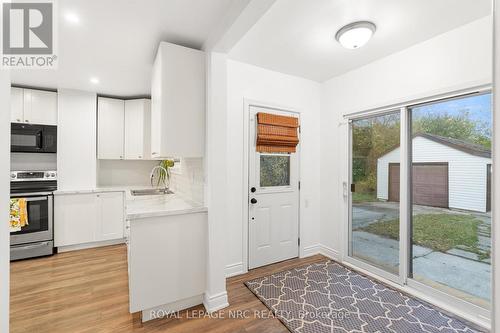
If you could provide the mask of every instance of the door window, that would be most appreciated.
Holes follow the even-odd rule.
[[[260,154],[260,187],[267,187],[290,186],[290,155],[286,154]]]

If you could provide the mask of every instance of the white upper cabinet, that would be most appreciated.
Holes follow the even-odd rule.
[[[124,100],[99,97],[98,100],[98,159],[124,159],[124,153]]]
[[[144,99],[125,100],[99,97],[98,100],[98,159],[104,159],[151,160],[150,145],[151,138],[150,131],[151,119],[150,100]]]
[[[57,92],[11,87],[11,96],[12,100],[11,105],[11,122],[50,125],[57,125]]]
[[[25,89],[24,94],[24,114],[25,122],[36,124],[53,125],[57,125],[57,93],[48,91]]]
[[[19,123],[24,122],[24,111],[23,106],[24,102],[23,91],[25,89],[15,87],[11,87],[11,122]]]
[[[125,100],[125,136],[124,140],[125,159],[132,160],[150,159],[150,144],[151,138],[150,131],[151,119],[150,100],[146,99]]]
[[[204,52],[161,41],[159,46],[153,69],[152,83],[151,118],[151,154],[153,158],[161,158],[174,156],[191,157],[204,157],[205,133],[205,57]]]

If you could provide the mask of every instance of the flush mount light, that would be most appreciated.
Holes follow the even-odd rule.
[[[97,84],[99,83],[99,79],[96,77],[92,77],[91,79],[90,77],[90,82],[93,84]]]
[[[76,13],[67,11],[64,15],[65,20],[70,23],[76,25],[80,23],[80,19],[78,15]]]
[[[335,37],[338,42],[344,47],[350,49],[356,49],[366,44],[372,37],[376,30],[376,26],[372,22],[364,21],[359,21],[347,25],[343,27],[336,33]]]

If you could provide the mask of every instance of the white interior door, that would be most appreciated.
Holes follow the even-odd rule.
[[[250,106],[249,151],[249,222],[249,265],[250,269],[292,258],[298,257],[299,248],[299,146],[296,153],[287,154],[279,153],[260,153],[256,151],[256,114],[260,112],[273,113],[291,116],[299,116],[294,113],[283,112],[265,108]]]

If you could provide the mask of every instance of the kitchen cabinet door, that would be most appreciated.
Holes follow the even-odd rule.
[[[55,246],[66,246],[93,242],[96,238],[96,226],[98,222],[97,206],[96,196],[93,192],[86,194],[73,194],[55,195],[54,202],[54,238]]]
[[[161,105],[161,98],[162,94],[161,83],[161,58],[157,57],[155,61],[153,70],[152,75],[151,98],[151,117],[150,126],[151,136],[150,134],[151,142],[151,158],[155,159],[156,158],[160,157],[161,145],[161,124],[162,118],[161,114],[162,110]]]
[[[57,92],[29,89],[24,89],[24,123],[51,125],[57,125]]]
[[[23,90],[22,88],[12,87],[11,90],[11,122],[20,123],[24,122],[23,107],[24,102],[23,95]]]
[[[152,119],[151,123],[152,137],[152,158],[164,158],[173,156],[192,157],[204,157],[205,141],[205,110],[206,106],[205,99],[205,57],[204,52],[161,41],[153,67],[151,92],[152,104]]]
[[[124,100],[105,98],[100,97],[98,100],[98,159],[124,159]]]
[[[125,100],[125,134],[124,138],[125,142],[124,152],[125,150],[125,159],[130,160],[135,160],[150,159],[150,129],[149,127],[151,123],[150,106],[150,101],[147,99],[137,99],[133,100]]]
[[[97,229],[96,240],[100,241],[116,239],[120,239],[124,237],[124,208],[125,210],[123,192],[110,192],[108,193],[100,193],[96,195],[97,197],[99,216]]]

